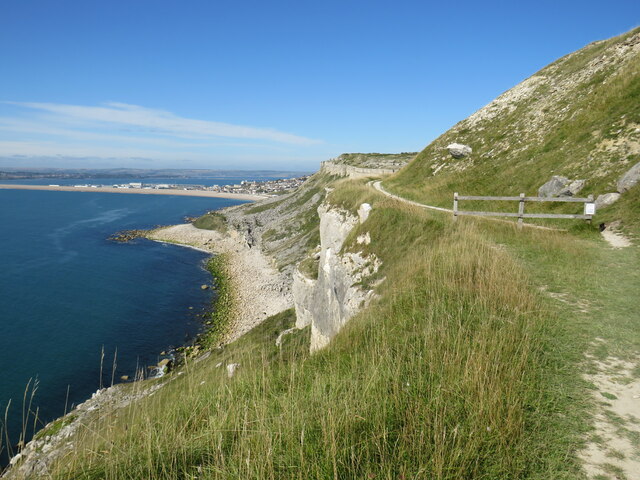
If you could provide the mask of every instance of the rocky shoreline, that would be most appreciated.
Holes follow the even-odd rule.
[[[212,230],[199,229],[190,224],[158,228],[146,234],[146,238],[156,241],[167,242],[194,248],[214,254],[225,254],[232,288],[236,299],[236,313],[224,342],[228,343],[235,340],[268,317],[289,308],[293,305],[290,283],[286,276],[275,268],[272,261],[263,254],[258,246],[250,246],[241,233],[231,230],[225,234]]]
[[[108,240],[114,241],[122,243],[126,243],[137,238],[146,238],[149,231],[145,230],[133,229],[135,230],[125,230],[119,231],[111,235]]]
[[[149,230],[132,230],[117,232],[110,239],[114,241],[125,242],[138,238],[147,238],[154,241],[171,243],[199,250],[216,255],[225,254],[227,270],[235,301],[233,318],[225,335],[220,341],[224,344],[233,342],[268,317],[293,306],[290,284],[285,274],[278,271],[271,260],[262,253],[257,245],[248,245],[244,235],[233,229],[224,234],[211,230],[198,229],[191,224],[183,224]],[[150,383],[135,381],[133,392],[127,386],[128,379],[121,379],[126,383],[99,390],[88,400],[66,415],[46,425],[25,447],[21,452],[12,458],[11,467],[0,475],[4,479],[42,478],[47,475],[49,464],[73,450],[73,434],[83,424],[89,423],[91,417],[106,408],[110,411],[120,409],[141,398],[152,394],[172,377]],[[196,338],[193,345],[182,347],[176,354],[198,357],[202,351]],[[168,371],[173,361],[165,356],[155,368]]]

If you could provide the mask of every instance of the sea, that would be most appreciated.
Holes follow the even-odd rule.
[[[185,216],[194,216],[244,202],[230,199],[175,196],[16,190],[0,190],[0,423],[4,429],[0,442],[0,465],[4,464],[25,430],[23,410],[31,410],[25,433],[27,441],[35,430],[88,398],[102,386],[118,383],[123,374],[133,378],[138,369],[157,364],[161,353],[189,342],[203,329],[201,314],[208,308],[215,292],[200,288],[211,280],[204,266],[209,255],[198,250],[141,239],[126,243],[118,243],[108,239],[111,234],[124,229],[141,229],[184,222]],[[152,183],[231,184],[254,179],[248,176],[241,178],[208,179],[154,179]],[[31,184],[128,183],[136,179],[88,179],[63,181],[47,179],[13,182]]]

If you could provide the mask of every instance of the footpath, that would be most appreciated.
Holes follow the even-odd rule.
[[[563,321],[570,322],[587,343],[582,370],[592,396],[592,428],[578,453],[588,478],[594,480],[615,479],[640,480],[640,247],[618,233],[605,230],[599,240],[576,240],[576,249],[579,243],[588,246],[588,257],[569,271],[570,277],[544,272],[553,279],[542,290],[557,303],[559,311],[563,312]],[[386,191],[379,180],[368,184],[385,195],[398,201],[423,208],[452,214],[453,210],[419,203]],[[539,273],[543,269],[549,270],[548,265],[538,266]],[[562,274],[568,274],[564,268]]]

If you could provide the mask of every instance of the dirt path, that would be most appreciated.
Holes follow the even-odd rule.
[[[608,226],[600,233],[604,239],[611,247],[616,248],[624,248],[628,247],[632,245],[631,241],[626,237],[616,230],[615,226]]]
[[[404,198],[391,193],[384,189],[381,184],[381,181],[375,181],[370,184],[377,190],[389,197],[405,203],[432,210],[450,213],[453,213],[453,210],[429,205],[423,204],[410,200]]]
[[[586,434],[584,448],[576,453],[589,480],[640,480],[640,307],[638,301],[640,290],[640,251],[637,246],[629,244],[629,248],[612,248],[603,242],[593,242],[594,248],[589,251],[589,261],[576,266],[575,276],[589,279],[575,283],[565,279],[555,288],[566,289],[563,293],[547,292],[550,297],[569,306],[571,311],[565,317],[567,321],[575,322],[587,337],[593,338],[586,347],[585,360],[581,370],[589,388],[585,394],[591,397],[593,407],[590,413],[591,430]]]
[[[381,184],[381,181],[368,182],[374,188],[385,195],[398,201],[431,210],[454,214],[452,209],[450,209],[424,204],[410,200],[404,198],[391,193],[384,189]],[[563,229],[556,229],[558,228],[544,226],[527,223],[521,225],[528,228],[532,228],[545,230],[566,231]],[[482,218],[496,222],[506,223],[514,225],[514,222],[488,216],[482,216]]]
[[[589,480],[640,480],[640,311],[637,298],[640,293],[640,256],[637,248],[612,225],[601,233],[610,248],[601,243],[598,247],[598,252],[591,265],[592,271],[575,274],[594,276],[597,286],[587,294],[588,300],[583,300],[586,293],[582,291],[570,291],[561,294],[548,292],[549,296],[560,302],[570,303],[575,311],[589,318],[589,331],[602,333],[602,338],[591,332],[595,339],[585,356],[584,377],[592,387],[591,392],[595,406],[592,419],[593,430],[589,433],[584,450],[577,452]],[[442,212],[453,213],[450,209],[421,204],[395,195],[385,190],[379,181],[374,181],[369,184],[388,197],[413,205]],[[529,224],[528,227],[548,228]]]
[[[587,355],[591,372],[585,378],[594,385],[593,396],[597,405],[593,425],[594,429],[585,448],[579,454],[588,477],[594,480],[615,479],[640,480],[640,380],[637,375],[637,369],[640,364],[640,359],[624,360],[612,356],[600,361],[591,355]],[[605,340],[597,339],[595,346]]]

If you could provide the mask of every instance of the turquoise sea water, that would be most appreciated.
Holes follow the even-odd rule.
[[[210,301],[212,292],[199,287],[211,279],[203,267],[207,255],[192,249],[140,239],[123,245],[106,239],[113,233],[123,229],[148,228],[156,225],[182,223],[184,217],[243,202],[225,199],[147,195],[7,190],[0,190],[0,411],[2,418],[11,398],[8,425],[14,443],[21,429],[23,394],[28,383],[39,382],[32,407],[43,423],[63,414],[65,406],[82,402],[99,388],[101,350],[105,352],[103,384],[111,384],[113,356],[117,348],[116,380],[122,375],[134,376],[136,367],[155,364],[161,351],[186,343],[201,329],[201,320],[196,317]]]

